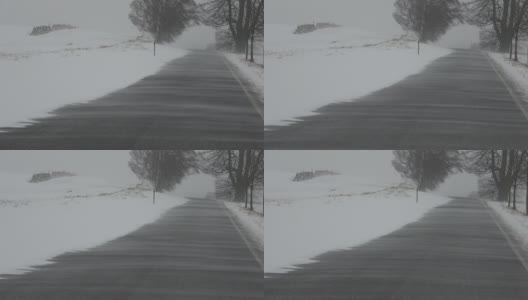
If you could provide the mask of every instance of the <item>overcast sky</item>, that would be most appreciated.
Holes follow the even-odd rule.
[[[141,181],[133,174],[128,166],[130,158],[129,151],[0,151],[0,171],[4,173],[18,173],[31,175],[39,172],[62,171],[68,171],[83,176],[102,178],[113,184],[133,185]],[[207,192],[214,192],[214,179],[205,175],[190,176],[178,186],[175,193],[184,196],[205,196]]]
[[[0,25],[32,26],[61,23],[70,24],[83,29],[114,33],[137,34],[138,30],[134,27],[128,18],[131,0],[0,0]],[[181,36],[176,43],[183,48],[203,48],[214,41],[214,29],[203,26],[198,26],[190,29]],[[196,0],[197,4],[206,0]]]
[[[393,155],[393,151],[266,151],[265,156],[265,169],[291,172],[308,171],[322,169],[332,170],[343,173],[351,174],[358,177],[365,177],[374,180],[378,179],[383,182],[401,180],[400,175],[394,169],[392,165]],[[477,190],[477,177],[472,175],[464,174],[459,174],[451,177],[434,192],[446,196],[466,196]]]
[[[379,33],[393,34],[402,33],[401,27],[393,20],[394,4],[395,0],[285,0],[266,0],[265,15],[265,22],[273,24],[286,24],[295,25],[306,23],[329,21],[348,26],[355,27]],[[474,42],[478,41],[478,29],[474,27],[466,25],[463,25],[452,28],[438,43],[447,47],[468,47]]]

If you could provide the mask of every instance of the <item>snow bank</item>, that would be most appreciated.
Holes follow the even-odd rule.
[[[423,44],[421,56],[416,55],[416,42],[402,37],[384,36],[352,28],[343,27],[322,29],[311,33],[298,35],[293,34],[295,27],[291,26],[266,24],[266,47],[265,51],[266,67],[266,89],[265,125],[284,125],[298,117],[313,114],[314,110],[328,104],[335,102],[352,100],[393,84],[424,69],[426,65],[438,58],[450,54],[451,50]]]
[[[104,33],[81,30],[82,29],[62,30],[39,36],[28,36],[32,28],[26,27],[0,26],[0,96],[2,107],[0,115],[0,127],[18,127],[34,118],[43,117],[53,110],[67,104],[76,103],[92,100],[129,85],[156,72],[165,64],[171,60],[185,55],[187,51],[164,45],[159,46],[156,58],[152,54],[152,46],[150,42],[131,36],[117,36]]]
[[[258,247],[263,250],[264,248],[264,218],[261,212],[254,211],[250,211],[244,208],[244,204],[235,202],[223,201],[226,207],[232,214],[236,218],[238,223],[242,225],[248,232],[251,236],[252,240],[255,241]],[[257,207],[254,208],[257,209]]]
[[[49,263],[49,259],[66,252],[78,251],[93,247],[126,234],[144,225],[155,221],[170,208],[183,204],[185,199],[162,194],[157,195],[156,205],[152,205],[151,192],[140,187],[123,188],[122,186],[115,186],[99,179],[78,176],[60,178],[40,183],[28,183],[31,174],[17,175],[0,173],[0,188],[2,192],[0,200],[0,238],[2,242],[0,260],[0,274],[19,274],[30,270],[30,267]]]
[[[526,96],[528,96],[528,86],[527,82],[528,78],[528,72],[527,57],[523,55],[518,56],[519,60],[518,62],[513,61],[509,59],[509,54],[503,53],[488,53],[489,57],[498,64],[499,68],[506,74],[509,80],[512,80],[516,87],[520,88],[520,91]]]
[[[261,97],[260,101],[264,101],[264,67],[255,63],[250,62],[245,60],[245,54],[225,53],[225,57],[233,64],[234,64],[243,75],[247,79],[252,83],[257,90]]]
[[[302,182],[292,182],[293,174],[267,170],[265,174],[266,189],[265,248],[265,273],[284,273],[294,269],[296,265],[312,262],[314,257],[332,250],[354,247],[391,232],[409,223],[416,221],[432,208],[447,203],[451,199],[427,193],[420,193],[420,201],[416,204],[414,188],[395,182],[382,182],[344,175],[322,177]]]
[[[517,239],[521,242],[522,248],[528,251],[528,216],[525,215],[526,209],[525,203],[521,201],[517,204],[517,211],[507,207],[507,203],[495,201],[489,201],[488,199],[487,204],[500,218],[513,233]]]

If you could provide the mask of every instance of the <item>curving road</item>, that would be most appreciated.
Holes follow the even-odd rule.
[[[150,299],[161,300],[186,299],[190,300],[229,299],[263,299],[263,285],[262,268],[249,249],[220,202],[206,199],[195,199],[171,210],[156,222],[145,226],[127,235],[92,249],[85,251],[61,255],[53,259],[54,264],[39,267],[34,271],[23,275],[13,276],[0,280],[0,299],[25,300],[53,300],[116,299],[139,300]]]
[[[318,115],[303,117],[297,122],[286,126],[268,127],[265,136],[265,145],[267,149],[334,149],[399,149],[422,148],[478,149],[507,147],[512,148],[528,148],[528,111],[521,96],[504,78],[485,53],[471,50],[455,50],[454,52],[431,63],[423,72],[409,77],[393,85],[351,102],[330,104],[317,110]]]
[[[329,252],[316,258],[317,262],[305,265],[301,265],[299,269],[286,274],[269,274],[265,281],[265,289],[266,299],[320,299],[331,300],[338,299],[421,300],[425,299],[476,300],[492,300],[501,299],[516,300],[527,299],[528,291],[528,271],[514,251],[515,245],[509,243],[503,230],[479,200],[465,199],[456,199],[445,205],[433,209],[421,219],[385,236],[349,250]]]
[[[148,149],[233,149],[262,147],[263,137],[263,106],[256,92],[251,86],[221,54],[213,51],[194,51],[189,54],[168,64],[158,73],[143,79],[128,87],[87,103],[70,105],[58,109],[49,117],[36,120],[24,128],[0,128],[0,149],[56,149],[79,150],[100,149],[113,150]]]

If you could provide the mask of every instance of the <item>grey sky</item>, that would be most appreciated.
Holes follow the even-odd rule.
[[[402,177],[392,168],[393,151],[266,151],[265,156],[265,166],[266,170],[275,170],[292,172],[316,170],[319,169],[328,169],[361,177],[361,176],[375,180],[385,181],[398,180]],[[448,196],[465,196],[477,190],[477,179],[474,175],[460,174],[451,177],[434,192],[436,193]]]
[[[28,25],[30,26],[53,23],[66,23],[85,28],[94,29],[104,31],[129,32],[136,30],[128,19],[129,7],[132,0],[0,0],[0,23],[7,25]]]
[[[315,21],[328,21],[348,26],[355,27],[374,32],[389,34],[396,34],[402,32],[401,28],[394,20],[392,14],[394,10],[394,4],[395,0],[327,0],[323,1],[317,0],[266,0],[266,8],[265,23],[288,24],[295,25],[303,23],[311,23]],[[438,44],[448,47],[468,47],[474,42],[478,41],[478,29],[474,27],[466,25],[453,27]]]
[[[59,23],[63,23],[70,24],[85,29],[105,32],[118,33],[135,34],[139,32],[132,24],[128,18],[131,0],[0,0],[0,25],[32,26]],[[190,29],[186,32],[176,42],[184,48],[203,48],[214,41],[214,30],[201,25]],[[196,0],[198,4],[205,0]]]
[[[32,173],[62,170],[72,172],[84,176],[101,178],[113,183],[118,184],[129,185],[138,183],[139,179],[129,170],[128,163],[130,156],[129,151],[0,151],[0,172],[7,173],[18,173],[31,175]],[[184,196],[205,196],[207,192],[214,192],[214,179],[205,175],[197,175],[185,179],[177,188],[175,193]]]

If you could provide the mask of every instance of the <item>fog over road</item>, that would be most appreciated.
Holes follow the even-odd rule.
[[[447,299],[458,300],[525,299],[528,294],[528,272],[508,242],[506,236],[480,200],[466,199],[455,199],[447,204],[433,209],[420,220],[389,234],[352,249],[330,252],[315,258],[315,263],[300,265],[298,269],[286,274],[268,274],[265,280],[265,299],[407,299]]]
[[[0,280],[0,299],[38,300],[77,299],[168,299],[263,299],[263,283],[262,268],[250,251],[248,246],[228,216],[226,210],[221,202],[208,199],[193,199],[185,204],[171,210],[156,222],[145,226],[125,236],[89,250],[61,255],[53,259],[54,264],[38,267],[35,271],[22,275],[12,276]]]
[[[513,148],[528,148],[528,110],[520,94],[502,79],[491,60],[483,52],[471,50],[455,50],[454,52],[431,63],[423,72],[409,77],[395,84],[354,101],[331,104],[317,110],[317,115],[302,117],[298,121],[287,126],[270,126],[265,133],[266,149],[311,149],[315,150],[332,149],[379,149],[444,148],[456,149]]]
[[[249,83],[238,72],[219,52],[197,50],[166,65],[161,71],[130,86],[89,102],[62,107],[53,112],[51,116],[35,120],[35,122],[24,128],[0,128],[0,149],[30,149],[95,150],[100,149],[113,150],[150,149],[216,149],[255,148],[262,147],[263,131],[263,105]]]

